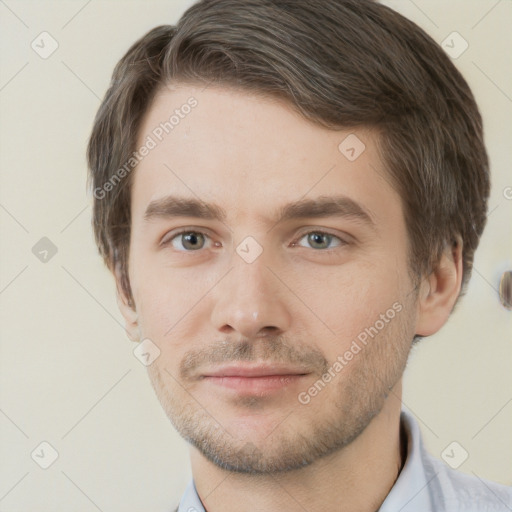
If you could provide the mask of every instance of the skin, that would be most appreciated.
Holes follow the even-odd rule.
[[[133,176],[129,277],[135,303],[131,307],[118,282],[118,300],[130,338],[136,342],[148,338],[160,349],[160,355],[148,368],[151,381],[167,415],[180,434],[189,441],[193,476],[200,497],[208,512],[286,510],[374,512],[386,498],[404,462],[399,424],[402,377],[414,334],[429,336],[445,323],[459,294],[462,271],[460,247],[447,249],[436,269],[417,282],[408,264],[408,239],[400,198],[388,181],[376,145],[377,135],[369,129],[331,131],[307,121],[284,102],[231,89],[180,84],[162,89],[148,110],[140,129],[138,148],[152,131],[193,96],[199,103],[138,165]],[[284,385],[273,391],[228,388],[203,376],[225,363],[275,363],[301,369],[304,375],[287,379]],[[278,220],[277,212],[283,205],[302,199],[316,199],[334,195],[349,198],[369,214],[371,224],[353,215]],[[226,211],[225,220],[160,215],[144,218],[149,204],[171,194],[214,204]],[[306,405],[298,400],[299,393],[308,391],[365,330],[396,304],[401,308]],[[367,147],[355,161],[349,161],[337,147],[350,134],[355,134]],[[235,249],[249,236],[257,241],[263,252],[251,263],[246,262]],[[176,235],[182,229],[197,233],[191,238]],[[241,246],[254,255],[254,246]]]

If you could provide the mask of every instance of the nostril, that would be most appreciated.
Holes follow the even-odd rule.
[[[275,335],[278,333],[279,329],[278,327],[272,326],[268,326],[263,328],[258,332],[257,337],[261,337],[269,335]]]

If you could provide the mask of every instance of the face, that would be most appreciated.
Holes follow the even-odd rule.
[[[147,369],[160,402],[177,431],[211,461],[230,470],[257,473],[297,469],[339,449],[355,439],[383,408],[390,388],[401,379],[418,318],[417,297],[408,267],[408,242],[400,198],[390,186],[376,147],[376,135],[369,130],[330,131],[307,121],[284,103],[225,88],[204,88],[182,84],[158,93],[141,126],[138,145],[150,148],[133,173],[129,275],[135,306],[133,337],[141,340],[149,338],[161,353]]]

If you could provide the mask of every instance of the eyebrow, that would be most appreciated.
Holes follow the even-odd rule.
[[[351,218],[359,221],[371,227],[375,227],[375,222],[371,213],[357,202],[345,196],[322,196],[315,199],[302,199],[285,205],[279,208],[276,217],[276,223],[290,220],[308,218],[336,217]],[[143,218],[147,221],[159,218],[186,217],[193,217],[208,220],[217,220],[224,223],[227,217],[226,211],[218,205],[211,203],[206,203],[197,199],[172,196],[166,196],[149,203]]]

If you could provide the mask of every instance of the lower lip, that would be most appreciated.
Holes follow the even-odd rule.
[[[217,377],[211,376],[205,376],[204,380],[211,383],[225,388],[232,389],[241,394],[263,394],[277,391],[299,382],[305,375],[295,375],[274,375],[254,377],[228,376]]]

